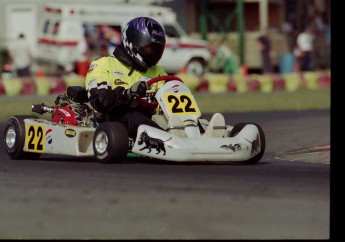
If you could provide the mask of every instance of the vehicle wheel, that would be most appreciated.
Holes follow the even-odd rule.
[[[200,59],[193,59],[189,61],[186,67],[188,75],[189,74],[195,75],[198,76],[204,75],[203,74],[205,70],[205,67],[204,62]]]
[[[129,140],[128,133],[125,127],[122,123],[114,122],[106,122],[102,123],[96,128],[93,139],[93,146],[94,154],[97,160],[101,163],[118,163],[124,160],[128,152],[129,146]]]
[[[23,150],[25,143],[25,126],[24,119],[33,118],[37,118],[36,116],[28,115],[17,115],[19,116],[14,116],[9,119],[5,127],[4,134],[4,146],[9,156],[13,159],[19,160],[20,159],[36,159],[40,157],[41,153],[37,153],[27,152],[23,151]]]
[[[265,136],[263,130],[258,124],[254,123],[237,123],[233,128],[230,133],[230,137],[233,137],[237,135],[246,125],[251,124],[255,125],[258,129],[259,130],[259,134],[261,145],[261,150],[257,155],[246,161],[245,162],[245,163],[252,164],[259,162],[259,161],[262,157],[265,151]]]

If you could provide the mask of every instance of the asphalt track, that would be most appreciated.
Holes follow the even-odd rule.
[[[0,239],[256,239],[330,239],[330,110],[297,112],[269,112],[234,114],[226,114],[226,123],[233,124],[240,122],[257,122],[263,129],[266,136],[266,151],[262,160],[256,165],[231,165],[187,164],[163,162],[134,158],[129,159],[120,164],[103,165],[92,160],[69,157],[43,156],[40,160],[22,161],[11,161],[1,146],[0,153]],[[2,136],[4,125],[3,121],[0,125]]]

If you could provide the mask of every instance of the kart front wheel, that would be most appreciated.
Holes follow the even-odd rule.
[[[17,115],[19,116],[14,116],[9,119],[5,127],[4,132],[4,146],[7,153],[10,157],[12,159],[18,160],[23,159],[35,159],[39,158],[41,154],[39,153],[26,152],[23,150],[25,143],[25,126],[24,119],[36,119],[37,117],[30,115]]]
[[[94,154],[97,160],[101,163],[119,163],[125,159],[128,152],[129,144],[129,140],[128,133],[125,127],[122,123],[114,122],[106,122],[102,123],[96,128],[93,139],[93,146]]]
[[[230,137],[233,137],[237,135],[246,125],[250,124],[255,125],[258,129],[261,148],[260,152],[255,156],[250,159],[245,161],[245,163],[252,164],[259,162],[263,155],[265,151],[265,136],[263,130],[258,124],[254,123],[237,123],[233,128],[230,133]]]

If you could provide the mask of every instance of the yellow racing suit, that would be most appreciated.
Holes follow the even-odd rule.
[[[130,88],[135,83],[139,81],[147,81],[154,77],[167,75],[163,68],[157,65],[145,71],[140,72],[139,70],[135,69],[121,61],[117,58],[112,56],[107,56],[95,60],[91,63],[85,80],[85,84],[88,94],[89,101],[93,108],[104,115],[106,120],[122,122],[127,128],[130,137],[135,137],[137,128],[141,124],[147,124],[152,126],[159,127],[151,120],[152,114],[152,110],[148,110],[138,105],[133,105],[133,100],[128,95],[126,90]],[[150,90],[154,92],[162,85],[162,81],[153,85]],[[145,114],[144,118],[141,114]]]

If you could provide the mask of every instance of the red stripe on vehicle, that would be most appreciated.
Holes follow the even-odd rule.
[[[194,44],[182,43],[177,44],[179,45],[172,44],[168,43],[170,44],[166,44],[166,48],[176,47],[177,48],[208,48],[203,45]]]
[[[77,46],[78,42],[79,41],[58,41],[44,38],[40,38],[38,41],[39,44],[44,44],[58,46]]]

